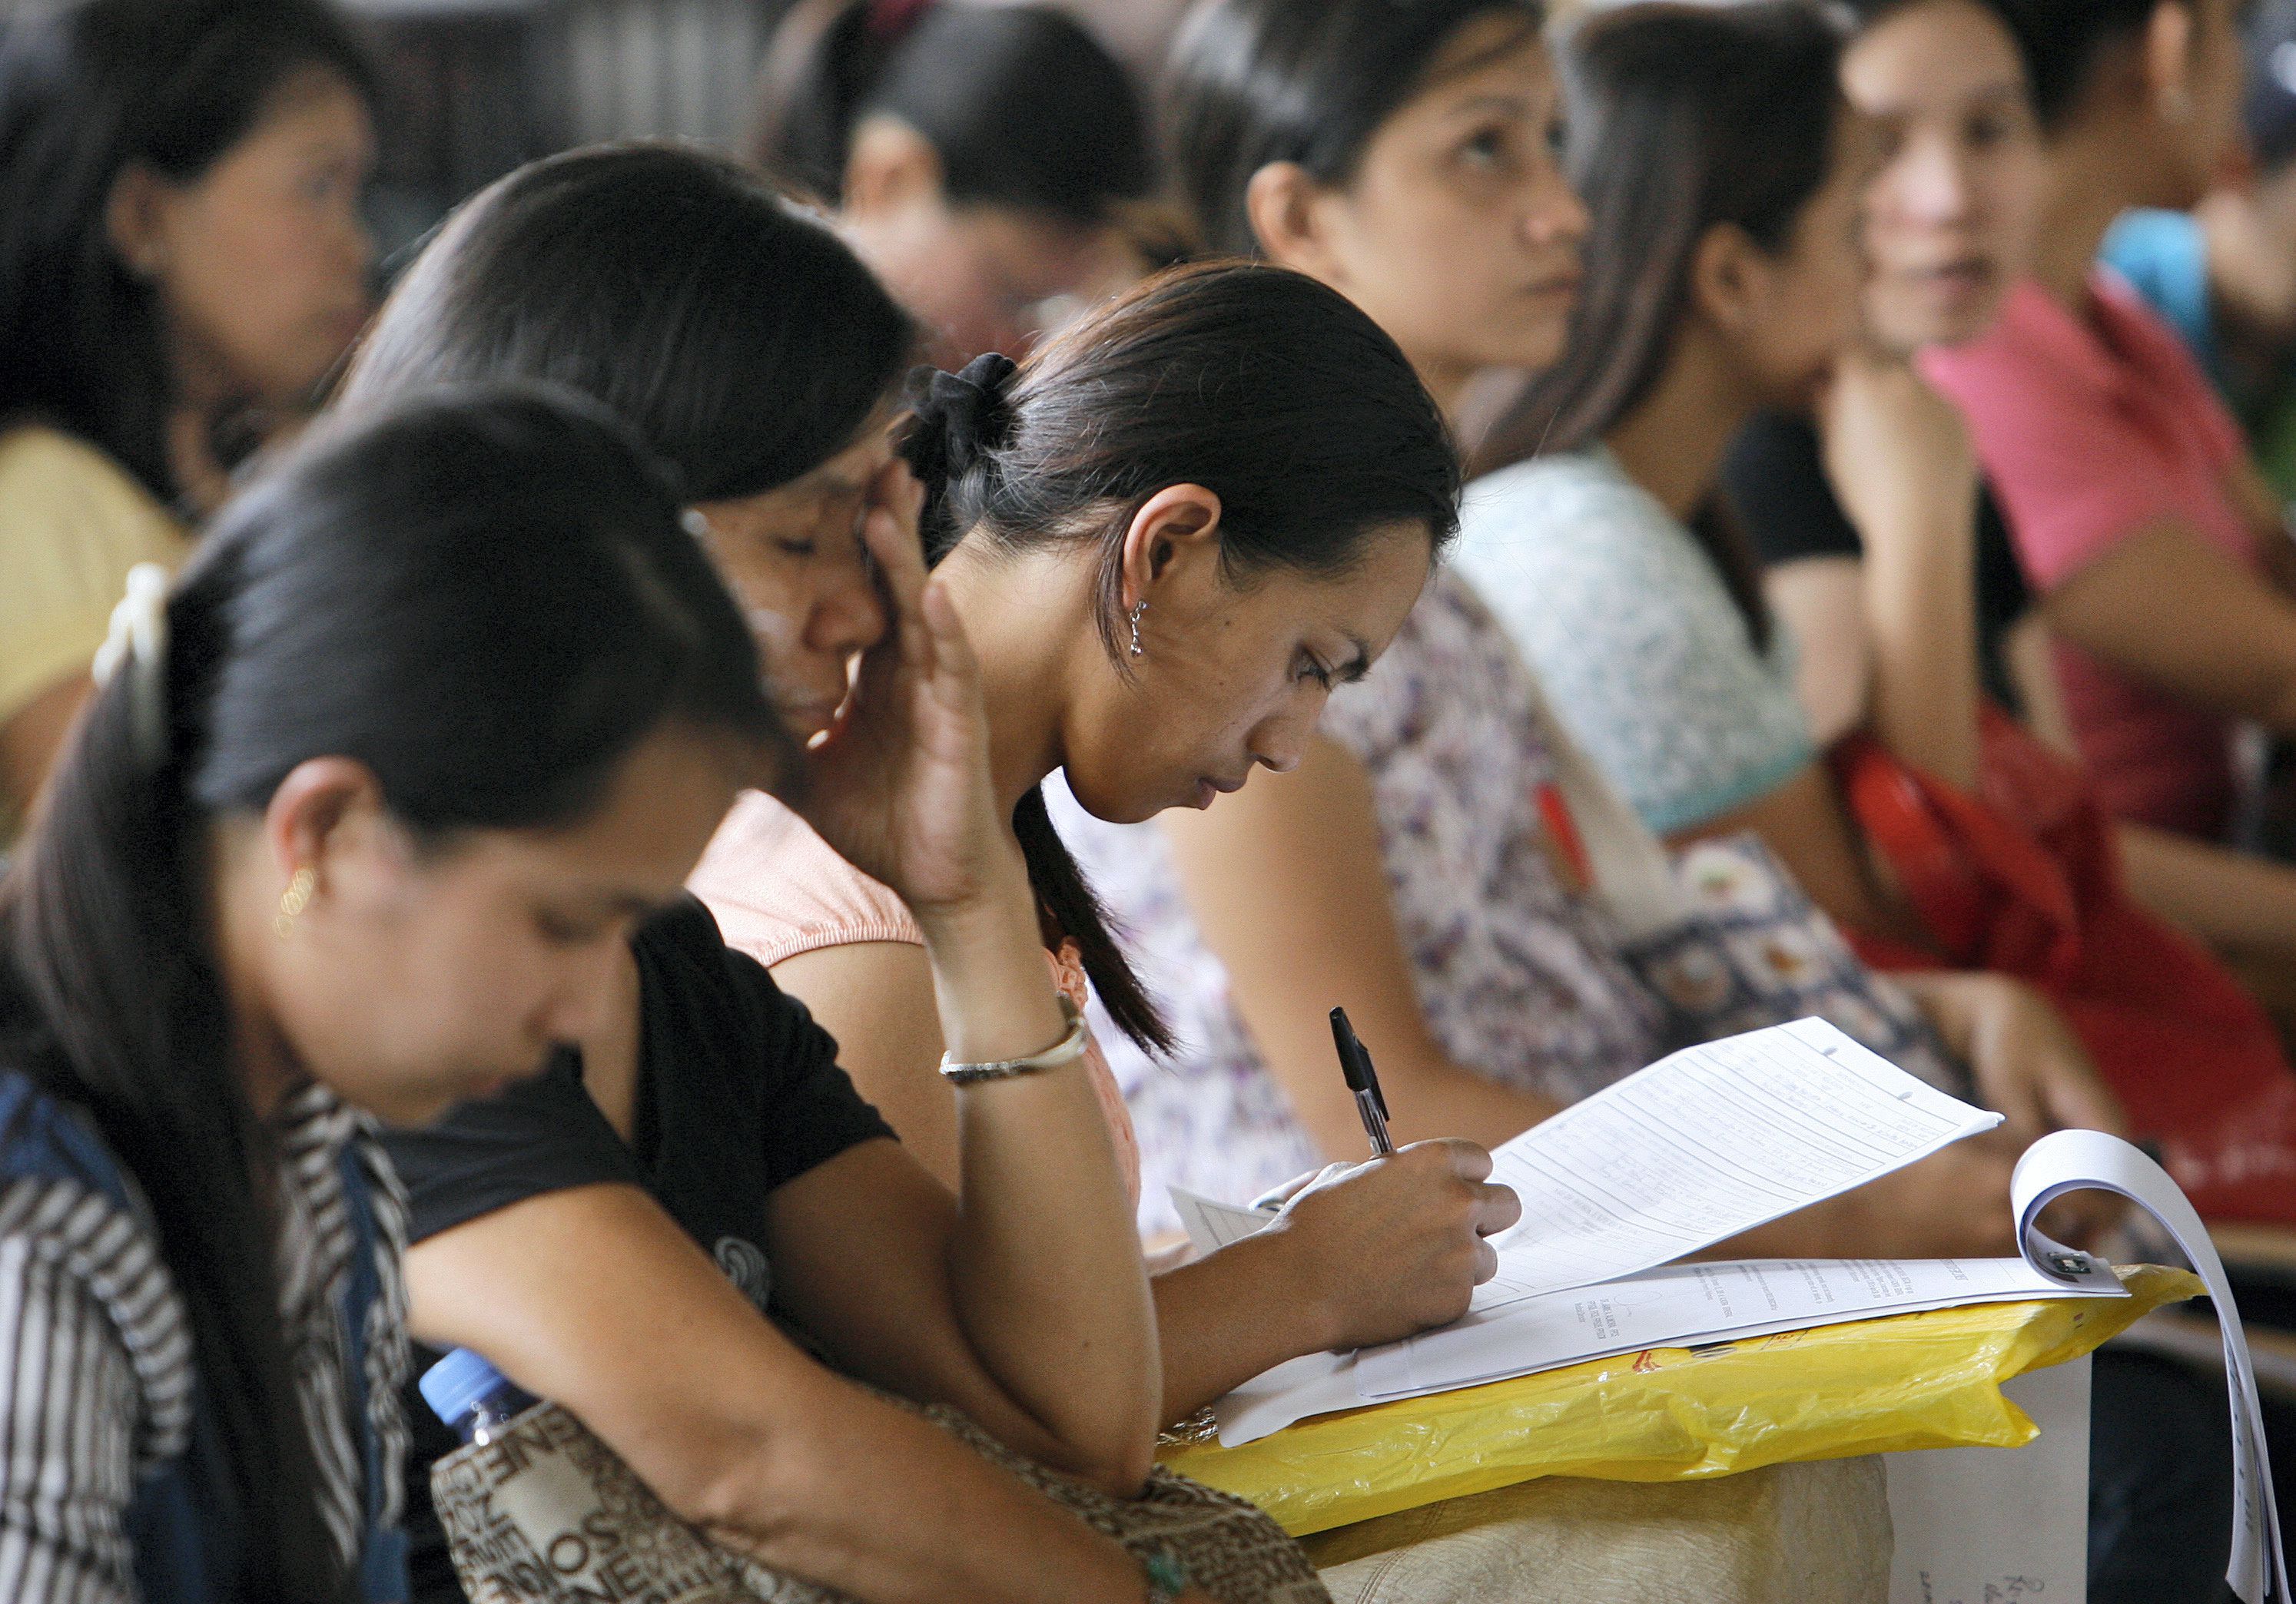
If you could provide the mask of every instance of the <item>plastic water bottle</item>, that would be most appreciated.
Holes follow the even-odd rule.
[[[514,1417],[533,1407],[537,1401],[516,1387],[483,1356],[467,1348],[456,1348],[422,1374],[418,1384],[422,1396],[437,1415],[467,1444],[485,1444]]]

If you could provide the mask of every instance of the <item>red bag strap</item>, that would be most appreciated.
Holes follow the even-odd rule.
[[[1857,732],[1838,743],[1830,758],[1845,801],[1867,839],[1887,862],[1931,937],[1954,962],[2050,980],[2070,973],[2080,954],[2079,904],[2065,867],[2031,834],[1980,799],[1906,765],[1869,736]]]

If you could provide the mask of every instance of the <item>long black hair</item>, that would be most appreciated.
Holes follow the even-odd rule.
[[[865,422],[891,401],[916,347],[914,325],[872,275],[824,224],[736,164],[684,146],[639,143],[587,149],[529,164],[466,201],[402,276],[356,354],[336,401],[345,410],[448,380],[515,379],[558,383],[604,403],[680,474],[690,501],[748,497],[795,479],[850,445]]]
[[[944,192],[953,203],[999,205],[1085,224],[1103,221],[1116,203],[1147,198],[1155,187],[1155,161],[1144,108],[1125,68],[1075,19],[1046,4],[988,5],[942,0],[800,0],[780,25],[760,75],[748,147],[751,160],[788,184],[832,204],[840,203],[854,131],[872,113],[893,116],[926,138],[940,159]]]
[[[9,22],[0,32],[0,423],[33,417],[104,448],[162,503],[177,499],[164,440],[177,392],[154,292],[118,258],[108,233],[107,209],[117,179],[137,164],[177,184],[195,180],[253,128],[291,76],[314,65],[332,72],[373,103],[374,86],[363,45],[325,0],[80,0],[56,12]]]
[[[1584,249],[1585,287],[1563,358],[1534,383],[1478,452],[1478,469],[1497,468],[1546,451],[1576,451],[1594,445],[1644,402],[1664,373],[1690,308],[1697,244],[1716,226],[1736,226],[1767,251],[1784,250],[1802,212],[1830,176],[1845,103],[1838,81],[1844,33],[1833,16],[1802,0],[1749,0],[1726,6],[1647,0],[1596,12],[1566,36],[1559,58],[1570,125],[1569,178],[1589,209],[1591,229]],[[1718,497],[1692,523],[1761,647],[1771,627],[1751,548]]]
[[[1175,178],[1208,245],[1234,255],[1258,253],[1245,201],[1251,176],[1272,163],[1296,162],[1323,185],[1342,186],[1351,179],[1366,147],[1386,120],[1429,86],[1429,74],[1447,46],[1471,24],[1486,18],[1512,19],[1519,27],[1495,43],[1495,53],[1538,37],[1545,15],[1539,0],[1213,0],[1193,12],[1173,46],[1160,101],[1160,122]]]
[[[962,381],[943,374],[924,389],[902,450],[927,488],[927,559],[937,563],[963,539],[1014,551],[1063,544],[1093,554],[1102,639],[1118,662],[1124,535],[1141,505],[1169,485],[1200,483],[1221,498],[1221,561],[1240,584],[1274,569],[1337,575],[1357,564],[1379,530],[1414,525],[1439,552],[1456,531],[1460,468],[1440,413],[1395,342],[1346,298],[1299,273],[1227,261],[1168,270],[1065,331],[1016,371],[995,356],[975,363]],[[1107,930],[1100,907],[1032,790],[1014,817],[1037,890],[1062,931],[1078,941],[1088,974],[1112,1019],[1144,1046],[1168,1047],[1169,1035]]]
[[[628,751],[668,720],[749,743],[778,738],[745,626],[680,518],[666,479],[601,410],[533,391],[445,392],[312,440],[224,513],[167,602],[163,755],[148,740],[151,690],[123,671],[89,703],[0,896],[0,1025],[11,1061],[89,1116],[149,1201],[173,1280],[188,1310],[198,1367],[245,1531],[244,1575],[217,1581],[230,1596],[283,1604],[343,1596],[347,1586],[316,1508],[311,1450],[283,1347],[267,1194],[276,1159],[236,1070],[214,940],[209,842],[215,820],[261,810],[293,767],[322,754],[354,757],[373,773],[390,811],[418,840],[449,847],[456,831],[559,826],[594,808]]]

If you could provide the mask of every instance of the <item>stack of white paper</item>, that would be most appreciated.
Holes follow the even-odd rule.
[[[2117,1276],[2094,1258],[2078,1287],[2053,1280],[2019,1258],[1926,1261],[1748,1261],[1675,1265],[1589,1288],[1534,1297],[1468,1316],[1448,1327],[1357,1355],[1357,1393],[1365,1403],[1422,1395],[1647,1348],[1737,1339],[1918,1310],[2070,1295],[2123,1297]]]
[[[1448,1391],[1656,1347],[1699,1346],[1935,1308],[2043,1297],[2126,1296],[2108,1265],[2079,1255],[2084,1267],[2073,1282],[2054,1280],[2020,1258],[1923,1261],[1735,1261],[1670,1266],[1588,1288],[1519,1299],[1399,1343],[1353,1354],[1310,1355],[1272,1369],[1219,1400],[1213,1409],[1224,1446],[1251,1442],[1318,1413]]]
[[[1247,1443],[1316,1413],[1452,1389],[1652,1347],[1721,1341],[1925,1309],[2038,1297],[2122,1296],[2109,1265],[2041,1236],[2034,1222],[2048,1202],[2070,1191],[2100,1186],[2128,1197],[2167,1227],[2202,1274],[2221,1318],[2232,1394],[2238,1510],[2230,1583],[2248,1604],[2291,1600],[2252,1369],[2224,1271],[2196,1215],[2163,1170],[2128,1143],[2095,1132],[2058,1132],[2030,1147],[2016,1169],[2012,1193],[2022,1258],[1900,1262],[1787,1260],[1678,1264],[1671,1262],[1891,1172],[2001,1120],[1931,1089],[1821,1021],[1809,1019],[1686,1050],[1606,1089],[1496,1150],[1494,1178],[1517,1190],[1524,1222],[1498,1241],[1499,1272],[1455,1324],[1361,1354],[1310,1354],[1271,1369],[1216,1405],[1223,1444]],[[1264,1227],[1273,1215],[1174,1191],[1196,1246],[1208,1252]]]
[[[2001,1116],[1971,1107],[1915,1079],[1825,1022],[1808,1019],[1679,1052],[1566,1109],[1494,1151],[1494,1179],[1516,1190],[1524,1222],[1496,1242],[1499,1264],[1462,1322],[1334,1366],[1294,1361],[1239,1390],[1218,1406],[1223,1441],[1234,1444],[1332,1408],[1456,1387],[1651,1346],[1784,1330],[1915,1307],[2047,1292],[2021,1262],[1900,1267],[1808,1263],[1650,1272],[1760,1224],[1845,1191],[2000,1122]],[[1198,1248],[1208,1252],[1263,1227],[1272,1215],[1175,1191],[1175,1200]],[[2086,1289],[2118,1293],[2110,1273]]]

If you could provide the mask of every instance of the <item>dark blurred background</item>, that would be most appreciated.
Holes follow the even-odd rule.
[[[342,0],[367,22],[384,63],[388,99],[381,122],[382,152],[372,212],[384,266],[463,195],[528,159],[572,146],[612,138],[671,135],[724,145],[740,132],[753,74],[790,0]],[[1062,0],[1124,57],[1144,68],[1157,56],[1183,0]],[[0,16],[41,9],[45,0],[0,0]]]
[[[373,203],[377,234],[386,258],[415,238],[459,198],[528,159],[599,139],[677,135],[720,144],[738,132],[755,68],[788,0],[352,0],[351,8],[366,17],[381,46],[390,101],[381,118],[382,151]]]

